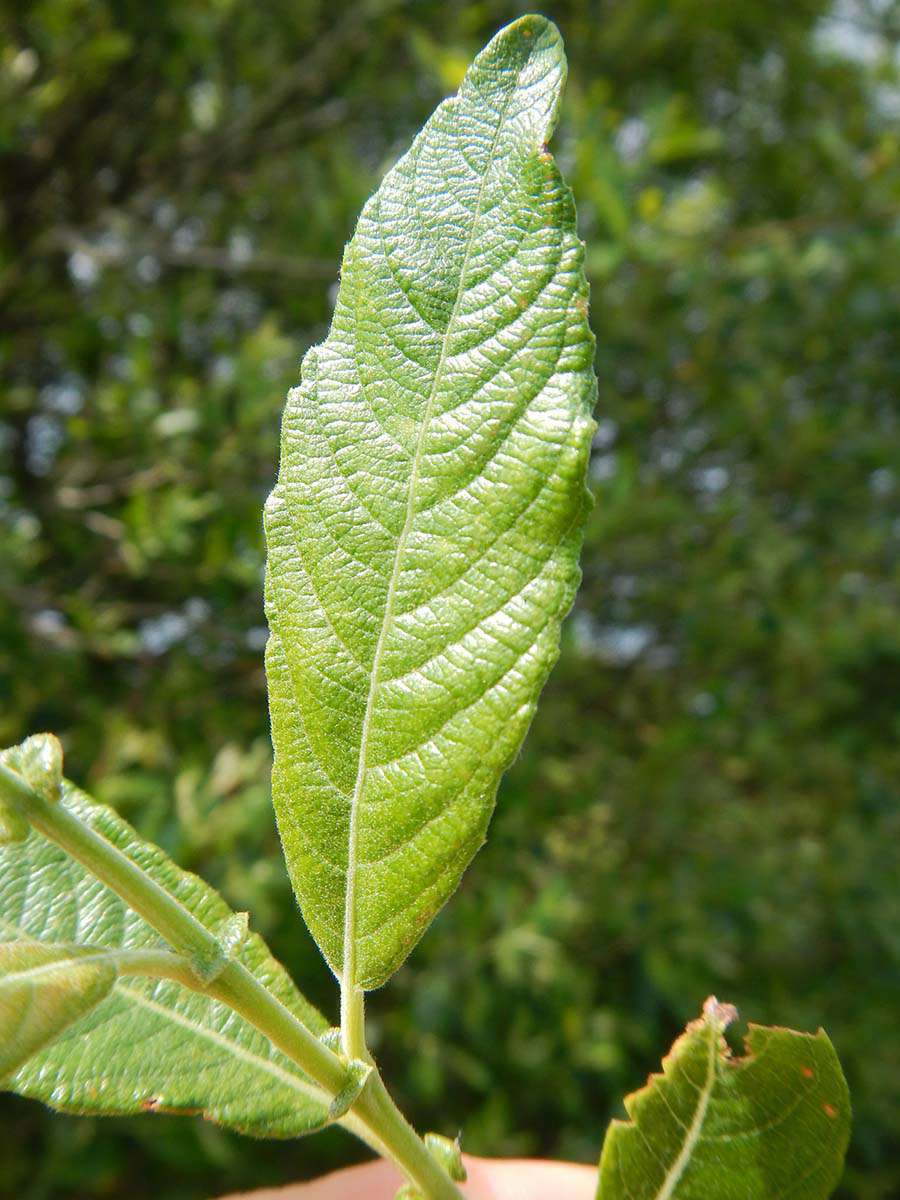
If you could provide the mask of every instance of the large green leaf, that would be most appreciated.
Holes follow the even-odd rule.
[[[613,1121],[608,1131],[601,1156],[598,1200],[826,1200],[839,1180],[849,1135],[851,1114],[848,1090],[834,1048],[822,1030],[813,1036],[785,1029],[750,1026],[746,1041],[747,1057],[732,1059],[722,1032],[737,1015],[733,1007],[708,1000],[702,1017],[688,1026],[663,1063],[663,1072],[624,1101],[631,1122]]]
[[[554,125],[566,64],[558,31],[542,17],[524,17],[501,31],[475,60],[457,96],[442,104],[366,206],[345,254],[333,322],[327,339],[308,353],[284,414],[280,476],[267,505],[269,642],[267,656],[275,760],[273,797],[291,877],[306,919],[333,969],[348,987],[377,987],[397,968],[452,890],[484,837],[500,776],[518,750],[558,648],[559,628],[577,587],[595,387],[585,281],[572,199],[545,145]]]
[[[228,1008],[172,980],[121,976],[113,981],[103,972],[93,982],[88,974],[69,976],[67,1003],[85,1006],[72,1024],[61,1020],[55,1039],[30,1057],[2,1082],[5,1087],[69,1112],[107,1114],[158,1110],[202,1112],[206,1117],[252,1134],[293,1137],[328,1122],[330,1098],[240,1016]],[[33,831],[25,841],[0,847],[0,942],[21,941],[33,955],[33,942],[49,943],[43,951],[52,955],[58,942],[119,951],[163,948],[158,935],[103,884],[41,835]],[[109,808],[97,804],[65,780],[60,803],[110,841],[174,896],[214,933],[229,935],[236,917],[216,892],[195,876],[181,870],[157,848],[145,842]],[[328,1023],[299,993],[258,935],[249,934],[232,953],[314,1032],[324,1033]],[[4,751],[0,761],[17,768],[20,760],[16,752]],[[100,982],[111,985],[104,999],[99,994]],[[99,971],[97,961],[83,971]]]

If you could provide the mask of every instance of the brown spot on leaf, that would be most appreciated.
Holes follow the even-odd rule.
[[[159,1106],[159,1100],[156,1098],[147,1098],[142,1100],[140,1105],[143,1111],[148,1112],[153,1112],[157,1110]]]
[[[822,1105],[822,1109],[828,1117],[833,1119],[838,1116],[838,1109],[829,1103],[825,1102]]]
[[[812,1068],[808,1066],[801,1067],[802,1073],[805,1078],[810,1079],[814,1078],[814,1072]]]

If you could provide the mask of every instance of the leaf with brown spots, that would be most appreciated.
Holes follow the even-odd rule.
[[[745,1057],[733,1058],[722,1033],[738,1017],[735,1009],[709,998],[700,1019],[690,1024],[663,1062],[663,1071],[624,1101],[630,1121],[614,1121],[608,1130],[601,1158],[598,1200],[826,1200],[838,1183],[849,1136],[851,1115],[848,1090],[834,1048],[823,1030],[811,1035],[775,1027],[749,1026]]]

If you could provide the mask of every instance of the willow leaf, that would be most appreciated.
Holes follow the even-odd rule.
[[[118,976],[110,981],[108,971],[92,983],[87,974],[78,982],[84,1011],[11,1073],[5,1070],[2,1086],[65,1111],[89,1114],[120,1114],[159,1110],[194,1112],[244,1132],[265,1136],[294,1136],[322,1126],[334,1118],[329,1098],[263,1035],[230,1009],[170,979]],[[33,831],[24,841],[0,847],[0,941],[23,944],[21,954],[34,954],[33,942],[45,943],[46,954],[58,943],[78,945],[80,954],[106,949],[117,953],[164,949],[158,934],[106,887],[52,843]],[[142,840],[126,822],[63,779],[59,802],[121,850],[225,942],[235,941],[234,955],[316,1034],[325,1033],[328,1023],[301,995],[258,935],[231,936],[246,925],[206,883],[177,867],[161,850]],[[0,761],[17,769],[21,758],[18,748],[0,753]],[[85,971],[98,970],[98,962],[85,962]]]
[[[307,922],[344,987],[377,987],[398,967],[451,892],[484,838],[499,779],[520,746],[558,648],[559,626],[574,596],[587,495],[584,484],[595,389],[585,283],[572,199],[545,144],[553,128],[566,68],[561,39],[550,21],[530,15],[503,29],[476,59],[456,96],[443,103],[365,207],[345,254],[332,326],[326,340],[307,354],[284,415],[279,479],[267,505],[267,664],[275,757],[273,796],[290,875]]]
[[[688,1026],[663,1063],[663,1072],[624,1101],[630,1122],[614,1121],[608,1130],[601,1157],[598,1200],[792,1200],[826,1200],[839,1181],[850,1130],[850,1097],[834,1048],[822,1030],[813,1036],[781,1028],[749,1026],[745,1057],[732,1059],[722,1033],[737,1011],[710,998],[701,1018]]]

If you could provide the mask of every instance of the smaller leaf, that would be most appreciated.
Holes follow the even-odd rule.
[[[31,788],[48,801],[56,802],[61,798],[63,760],[62,746],[54,734],[44,733],[31,736],[18,745],[6,751],[8,766],[19,772]]]
[[[245,912],[237,912],[228,918],[217,935],[217,945],[212,953],[198,954],[191,961],[191,968],[199,981],[206,985],[212,983],[221,973],[229,961],[235,957],[236,953],[249,936],[249,914]]]
[[[465,1182],[467,1178],[466,1170],[463,1162],[460,1142],[459,1138],[451,1139],[437,1133],[431,1132],[426,1134],[424,1139],[427,1147],[444,1167],[451,1179],[457,1182]]]
[[[51,734],[39,734],[28,738],[21,744],[5,752],[6,765],[18,772],[29,786],[51,803],[60,799],[63,761],[62,748],[57,738]],[[0,795],[0,847],[24,841],[29,831],[28,821],[14,806]]]
[[[328,1115],[329,1121],[336,1121],[346,1114],[360,1095],[374,1069],[371,1064],[359,1060],[353,1059],[348,1061],[347,1074],[347,1082],[343,1089],[336,1095],[329,1106]]]
[[[630,1121],[612,1121],[601,1154],[598,1200],[769,1200],[790,1195],[791,1200],[826,1200],[840,1179],[850,1128],[849,1094],[834,1048],[823,1030],[813,1036],[784,1029],[750,1025],[746,1042],[747,1056],[733,1059],[722,1033],[737,1017],[737,1010],[710,997],[699,1020],[691,1023],[663,1062],[663,1072],[624,1101]]]
[[[237,911],[224,924],[219,935],[220,944],[226,957],[231,957],[242,946],[249,936],[249,913],[245,911]]]
[[[441,1165],[453,1182],[465,1182],[468,1176],[463,1161],[459,1138],[450,1139],[438,1133],[430,1132],[425,1134],[424,1141],[431,1154]],[[424,1200],[422,1193],[415,1186],[406,1183],[396,1193],[394,1200]]]
[[[110,993],[118,973],[111,958],[98,957],[96,950],[19,940],[0,944],[0,1079],[11,1075],[36,1052],[54,1041],[63,1031],[93,1008]]]

